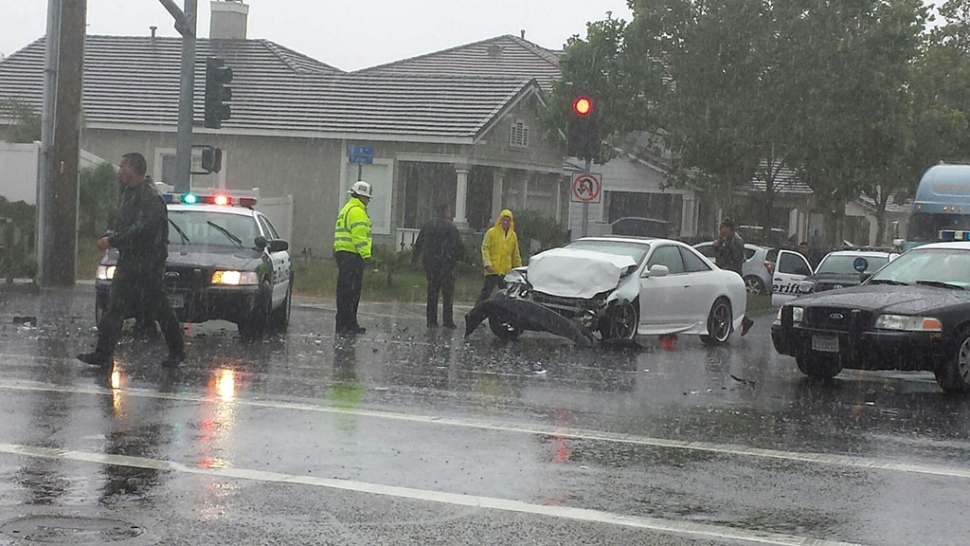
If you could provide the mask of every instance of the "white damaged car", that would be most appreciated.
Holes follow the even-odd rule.
[[[565,337],[582,346],[590,346],[601,340],[631,340],[639,335],[696,334],[706,343],[719,344],[726,342],[734,330],[740,327],[746,308],[746,286],[738,274],[720,269],[693,248],[680,242],[663,239],[606,236],[583,238],[532,257],[528,266],[515,269],[506,276],[506,288],[475,307],[466,315],[466,337],[487,319],[493,333],[501,338],[514,339],[527,330],[548,332]]]

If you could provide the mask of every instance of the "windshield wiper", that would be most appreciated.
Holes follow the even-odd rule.
[[[964,287],[957,284],[940,281],[922,280],[918,280],[914,283],[918,285],[937,287],[949,289],[964,290]]]
[[[225,235],[240,248],[244,248],[244,245],[242,244],[242,240],[225,228],[211,221],[207,221],[207,224],[215,228],[219,231]]]
[[[169,217],[168,221],[175,229],[179,235],[183,244],[191,243],[189,239],[182,229]]]
[[[874,279],[870,280],[868,284],[886,284],[898,286],[908,286],[908,284],[903,282],[887,279]]]

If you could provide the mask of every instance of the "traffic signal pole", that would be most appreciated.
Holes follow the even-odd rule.
[[[589,211],[589,202],[585,200],[582,204],[582,236],[585,237],[588,235]],[[584,171],[588,174],[591,173],[591,159],[587,158],[585,161],[585,167]]]
[[[174,190],[181,193],[190,191],[190,184],[192,153],[192,140],[194,97],[194,77],[196,52],[197,0],[184,0],[184,10],[179,9],[172,0],[159,0],[175,19],[175,28],[182,36],[182,48],[179,110],[177,136],[176,169],[175,178],[173,182]]]

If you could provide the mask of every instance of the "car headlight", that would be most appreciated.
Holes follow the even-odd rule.
[[[792,306],[792,319],[793,323],[799,323],[803,322],[804,314],[804,307]]]
[[[932,317],[927,317],[896,315],[880,315],[877,319],[874,326],[876,329],[908,331],[938,332],[942,331],[942,324],[940,320]]]
[[[215,271],[210,282],[214,285],[254,285],[259,283],[259,279],[256,272],[229,271]]]
[[[525,276],[522,272],[515,270],[510,270],[505,276],[503,281],[507,284],[524,284],[527,282]]]
[[[99,265],[96,271],[96,280],[112,280],[115,274],[116,266],[111,266]]]

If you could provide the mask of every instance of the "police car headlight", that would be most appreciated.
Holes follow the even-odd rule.
[[[116,266],[111,266],[99,265],[96,271],[96,280],[112,280],[115,274]]]
[[[927,317],[896,315],[880,315],[877,319],[874,326],[877,329],[907,331],[942,332],[942,324],[938,319],[931,317]]]
[[[259,283],[259,279],[256,272],[224,271],[215,271],[210,282],[214,285],[254,285]]]
[[[793,323],[799,323],[803,322],[804,314],[804,308],[802,307],[792,306],[792,319]]]

